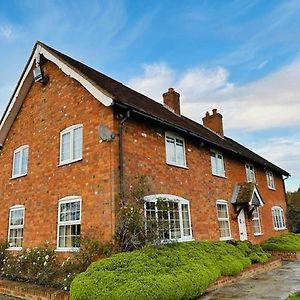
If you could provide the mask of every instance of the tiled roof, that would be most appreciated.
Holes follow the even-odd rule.
[[[43,46],[55,56],[62,60],[68,65],[85,77],[96,86],[105,91],[113,97],[114,103],[123,105],[146,117],[153,118],[158,121],[167,124],[175,129],[180,130],[207,143],[225,150],[241,157],[246,160],[254,162],[264,167],[284,175],[288,176],[289,173],[233,140],[227,137],[223,138],[196,122],[186,117],[175,114],[161,104],[113,79],[86,65],[40,42],[37,43]]]
[[[240,183],[236,185],[233,195],[232,199],[232,203],[237,205],[248,204],[249,204],[251,201],[253,205],[259,206],[260,204],[260,199],[263,201],[256,187],[256,184],[252,182],[246,182],[244,183]],[[256,191],[254,194],[254,190]]]

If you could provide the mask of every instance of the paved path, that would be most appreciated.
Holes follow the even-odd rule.
[[[300,260],[295,262],[286,262],[282,267],[271,271],[236,283],[213,291],[199,298],[199,300],[221,300],[225,299],[246,300],[257,300],[261,299],[276,300],[284,300],[292,293],[300,290]]]
[[[16,298],[14,297],[8,296],[1,294],[0,295],[0,300],[22,300],[20,298]]]

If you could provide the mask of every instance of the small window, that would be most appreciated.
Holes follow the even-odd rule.
[[[192,240],[192,233],[190,215],[189,201],[180,197],[169,195],[154,195],[145,197],[145,210],[146,226],[151,223],[154,219],[157,223],[159,237],[162,242],[171,241],[185,241]]]
[[[212,174],[215,175],[224,177],[225,175],[224,161],[222,153],[219,152],[214,150],[211,150],[211,160]]]
[[[10,208],[9,216],[9,220],[8,239],[9,249],[16,250],[21,250],[23,245],[23,238],[24,218],[24,214],[25,210],[24,206],[20,205],[17,205]]]
[[[246,175],[248,183],[249,182],[255,182],[255,173],[254,166],[251,164],[246,163],[245,165],[246,171]]]
[[[76,196],[73,196],[64,198],[59,201],[58,218],[58,246],[57,246],[59,250],[73,250],[79,248],[79,243],[81,227],[81,198]]]
[[[25,145],[18,148],[14,151],[13,159],[13,163],[12,178],[16,178],[22,176],[27,175],[28,157],[28,149],[29,149],[28,145]]]
[[[269,189],[271,189],[275,190],[275,185],[273,173],[270,171],[266,171],[267,183]]]
[[[82,125],[74,125],[72,126],[67,128],[62,131],[60,135],[60,164],[65,164],[77,161],[81,159],[82,159]]]
[[[219,226],[220,240],[227,240],[231,239],[230,221],[229,219],[228,206],[227,202],[223,200],[218,200],[217,203],[217,215]]]
[[[181,166],[185,167],[186,165],[185,150],[185,144],[184,139],[173,134],[168,133],[165,138],[166,148],[166,159],[167,163],[172,164],[177,166]]]
[[[253,229],[254,235],[260,235],[262,234],[261,229],[260,218],[259,211],[258,207],[255,207],[253,211],[252,216]]]
[[[273,207],[272,209],[273,225],[275,230],[281,230],[286,229],[286,227],[284,213],[283,209],[280,207]]]

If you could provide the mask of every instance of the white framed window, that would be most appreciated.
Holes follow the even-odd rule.
[[[57,250],[68,251],[72,251],[80,248],[79,241],[81,229],[81,198],[78,196],[69,196],[59,200],[58,213],[58,219],[57,242]]]
[[[218,151],[211,149],[210,152],[211,162],[212,174],[215,175],[225,177],[225,173],[224,160],[222,153]]]
[[[13,163],[12,174],[12,178],[16,178],[22,176],[27,175],[28,158],[29,146],[27,145],[23,145],[15,150],[13,156]]]
[[[266,171],[267,184],[269,189],[275,190],[275,185],[273,173],[270,171]]]
[[[252,213],[252,219],[253,229],[254,235],[260,235],[262,234],[260,220],[259,208],[257,207],[255,207]]]
[[[9,249],[12,250],[21,250],[23,245],[23,237],[24,223],[25,207],[22,205],[16,205],[12,207],[11,206],[9,213],[9,222],[8,235],[8,239]]]
[[[285,219],[284,215],[284,211],[281,207],[277,206],[273,207],[272,209],[273,225],[275,230],[281,230],[286,229]]]
[[[183,198],[173,195],[157,194],[155,195],[147,196],[144,198],[145,200],[144,210],[146,222],[146,228],[147,226],[147,222],[156,221],[158,229],[158,233],[159,237],[162,242],[172,241],[176,241],[180,242],[185,241],[189,241],[193,240],[192,233],[190,211],[189,201]]]
[[[60,132],[60,163],[61,165],[77,161],[82,159],[82,152],[83,128],[82,124],[78,124],[69,127]]]
[[[217,208],[217,215],[219,228],[220,240],[227,240],[232,239],[231,235],[230,222],[229,218],[228,205],[227,201],[223,200],[217,200],[216,206]]]
[[[245,164],[246,173],[246,177],[248,182],[255,182],[255,170],[253,165],[248,163]]]
[[[172,133],[167,133],[165,134],[166,154],[166,162],[169,164],[175,165],[177,166],[186,167],[185,145],[185,143],[184,139]]]

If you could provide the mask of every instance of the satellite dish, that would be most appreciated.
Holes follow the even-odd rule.
[[[115,138],[115,135],[107,126],[103,125],[99,125],[98,129],[99,133],[99,136],[102,141],[110,141]]]

